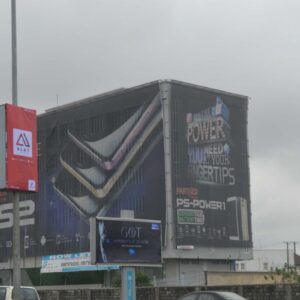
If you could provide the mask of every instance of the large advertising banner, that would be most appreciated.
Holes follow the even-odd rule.
[[[86,271],[114,270],[117,270],[121,267],[117,265],[99,265],[91,264],[91,252],[81,252],[83,253],[78,253],[58,254],[54,255],[42,256],[42,262],[41,273],[71,272]]]
[[[173,166],[174,198],[177,248],[201,246],[250,247],[251,243],[249,175],[248,165],[247,134],[247,98],[232,95],[193,89],[187,90],[182,87],[174,86],[172,92],[173,97],[172,102],[174,132],[173,133]]]
[[[23,257],[58,255],[90,252],[89,219],[97,217],[119,218],[122,210],[132,210],[136,219],[162,220],[161,231],[164,235],[166,210],[162,100],[161,93],[170,92],[172,124],[171,128],[172,156],[172,188],[177,247],[187,249],[199,246],[248,247],[252,245],[247,137],[247,98],[184,84],[170,83],[171,91],[161,91],[159,83],[155,82],[139,87],[115,91],[107,94],[93,97],[50,110],[38,117],[38,166],[39,180],[37,194],[29,192],[37,189],[37,182],[29,169],[23,176],[31,175],[22,186],[30,191],[20,196],[21,251]],[[36,154],[35,137],[30,128],[23,127],[10,118],[10,158],[13,163],[27,161]],[[13,202],[0,195],[0,262],[6,262],[12,251]],[[0,129],[0,144],[7,138]],[[0,117],[4,113],[0,106]],[[12,186],[20,184],[13,182]],[[12,110],[12,114],[19,113]]]
[[[161,222],[152,220],[120,219],[111,219],[103,218],[101,219],[97,219],[96,226],[96,249],[91,249],[91,251],[95,251],[96,264],[139,265],[161,265],[162,261],[161,250]]]
[[[36,111],[8,104],[6,104],[2,109],[0,113],[5,120],[5,124],[2,124],[1,132],[5,129],[7,141],[3,139],[3,134],[0,134],[2,138],[0,138],[1,144],[1,159],[4,159],[3,154],[5,152],[5,164],[1,161],[1,184],[0,188],[4,189],[19,190],[24,191],[37,192],[38,188],[37,156],[37,128]],[[3,109],[3,108],[5,108],[5,114]]]
[[[138,88],[96,97],[50,111],[38,117],[39,171],[39,190],[37,199],[31,194],[22,195],[20,203],[22,210],[21,239],[23,256],[44,256],[55,254],[82,253],[89,251],[89,218],[98,216],[107,217],[120,217],[121,210],[133,210],[135,218],[163,220],[164,225],[165,211],[165,200],[164,163],[161,102],[157,85],[149,85],[145,88]],[[11,253],[12,203],[0,203],[0,256],[4,258]]]

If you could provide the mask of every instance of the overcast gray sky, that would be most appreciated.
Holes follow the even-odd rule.
[[[251,176],[252,210],[254,241],[255,248],[275,248],[284,247],[283,241],[299,241],[300,191],[300,176],[299,167],[300,139],[298,122],[300,110],[300,1],[296,0],[107,0],[17,0],[19,101],[19,105],[37,109],[39,113],[58,104],[62,104],[121,87],[129,87],[159,79],[175,79],[250,96],[249,115],[249,137]],[[10,0],[0,0],[0,103],[11,102],[11,77]]]

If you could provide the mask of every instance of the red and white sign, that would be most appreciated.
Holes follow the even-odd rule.
[[[36,111],[8,104],[6,104],[6,121],[7,143],[7,152],[6,171],[7,175],[6,179],[7,183],[7,189],[37,192],[38,187],[37,156],[37,138]]]

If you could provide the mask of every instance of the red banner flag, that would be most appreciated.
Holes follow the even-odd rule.
[[[6,104],[6,120],[7,142],[7,189],[17,190],[37,192],[38,188],[37,154],[37,126],[36,111],[8,104]]]

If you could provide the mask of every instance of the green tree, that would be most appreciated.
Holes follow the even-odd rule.
[[[282,281],[285,282],[295,282],[300,283],[300,275],[298,275],[296,271],[292,269],[289,269],[285,267],[283,268],[277,268],[275,269],[275,273],[282,276]]]
[[[136,286],[139,287],[151,286],[151,284],[150,279],[148,275],[142,272],[136,272]],[[115,287],[120,287],[121,285],[121,273],[119,272],[113,277],[112,281],[112,285]]]

